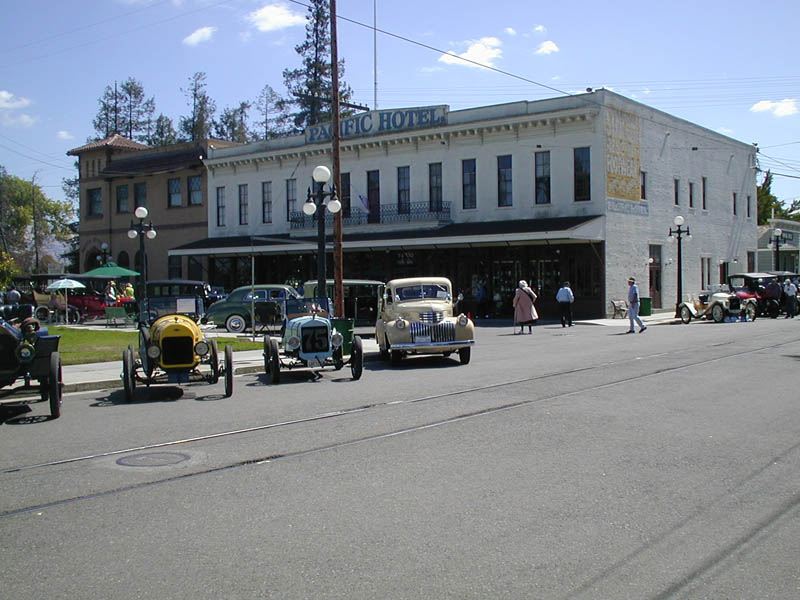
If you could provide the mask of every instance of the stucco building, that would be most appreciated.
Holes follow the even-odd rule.
[[[147,240],[145,250],[148,257],[148,274],[151,279],[174,277],[205,279],[207,271],[205,263],[192,257],[168,257],[170,247],[207,237],[207,172],[202,162],[210,145],[231,146],[229,142],[206,140],[152,148],[115,134],[107,138],[70,150],[67,154],[78,158],[80,194],[80,261],[81,273],[98,267],[104,255],[121,266],[140,271],[139,240],[129,238],[128,233],[132,221],[138,222],[134,215],[135,208],[145,206],[157,233],[156,238]]]
[[[627,277],[635,276],[655,308],[675,306],[677,290],[676,245],[667,238],[675,216],[683,216],[692,236],[683,238],[683,291],[688,293],[722,280],[730,265],[754,265],[757,250],[755,148],[604,89],[576,96],[450,111],[446,105],[362,113],[341,122],[341,150],[344,277],[383,279],[412,275],[448,275],[475,312],[477,289],[484,284],[491,301],[479,311],[508,315],[517,280],[527,279],[541,296],[538,304],[547,315],[560,282],[569,279],[576,294],[576,316],[599,316],[608,313],[611,299],[627,297]],[[208,158],[208,238],[181,245],[171,244],[170,257],[206,257],[211,282],[229,287],[249,282],[252,256],[258,282],[314,279],[317,221],[301,212],[315,165],[331,165],[330,126],[309,127],[302,135],[210,151]]]

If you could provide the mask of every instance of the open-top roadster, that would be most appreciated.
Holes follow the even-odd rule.
[[[62,367],[60,355],[58,351],[60,336],[48,334],[47,328],[41,327],[39,322],[31,316],[33,312],[33,305],[19,305],[15,306],[2,306],[0,313],[0,387],[10,386],[20,378],[24,379],[25,389],[29,389],[32,378],[38,381],[41,400],[48,401],[52,419],[58,418],[61,413],[62,391]]]
[[[710,290],[703,291],[689,301],[679,304],[679,314],[683,323],[688,323],[693,319],[711,318],[715,323],[721,323],[727,318],[733,317],[738,318],[744,316],[747,321],[754,321],[758,313],[755,301],[748,299],[743,299],[731,292],[727,285],[721,284],[715,286]]]
[[[148,315],[149,321],[139,323],[139,340],[138,351],[130,345],[123,353],[123,367],[122,378],[126,403],[132,401],[137,383],[142,383],[146,386],[165,383],[176,384],[204,381],[213,384],[217,383],[221,375],[225,377],[225,397],[233,394],[233,363],[231,346],[226,346],[224,352],[224,364],[220,366],[217,343],[214,339],[206,339],[196,320],[203,310],[203,299],[201,295],[189,296],[159,297],[152,302],[145,301],[144,315]],[[201,369],[201,365],[209,367]]]
[[[280,353],[278,341],[267,334],[264,338],[264,361],[265,371],[271,383],[280,383],[280,368],[288,369],[305,368],[322,369],[330,366],[338,370],[349,364],[351,369],[352,379],[359,380],[363,371],[363,346],[361,338],[353,335],[354,323],[352,319],[330,318],[329,299],[304,298],[287,300],[287,312],[281,342],[283,354]]]

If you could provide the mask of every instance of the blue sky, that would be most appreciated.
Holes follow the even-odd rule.
[[[663,3],[620,0],[611,3],[577,0],[567,3],[534,0],[460,1],[338,0],[339,26],[339,55],[346,60],[344,79],[354,89],[354,101],[374,107],[373,6],[377,6],[377,27],[386,32],[377,36],[377,104],[382,108],[446,104],[454,109],[526,99],[534,100],[603,87],[742,141],[759,144],[761,167],[777,173],[772,189],[783,202],[800,199],[800,47],[797,34],[800,6],[798,0],[765,0],[757,6],[743,0],[675,0]],[[219,109],[256,98],[265,84],[284,94],[281,70],[300,66],[294,46],[303,40],[306,9],[302,2],[257,0],[4,0],[0,34],[0,162],[11,174],[40,183],[51,198],[62,199],[61,178],[75,175],[67,150],[82,145],[94,132],[91,123],[105,86],[134,76],[156,100],[156,109],[176,121],[189,110],[182,89],[196,70],[207,73],[207,90]],[[457,59],[460,55],[498,70],[486,69]]]

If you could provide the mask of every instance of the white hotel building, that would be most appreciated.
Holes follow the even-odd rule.
[[[479,311],[508,316],[516,282],[525,278],[540,295],[538,305],[543,316],[555,316],[554,295],[562,280],[569,280],[576,295],[575,315],[596,317],[610,313],[610,300],[627,297],[627,277],[636,276],[643,297],[650,297],[654,308],[675,306],[677,295],[677,245],[667,237],[675,217],[681,214],[693,237],[682,239],[683,289],[685,295],[721,281],[729,270],[754,270],[757,247],[756,148],[605,90],[573,96],[452,111],[446,106],[377,111],[359,114],[341,123],[341,151],[344,277],[387,280],[401,276],[442,275],[450,278],[467,299],[466,309],[478,313],[473,296],[483,280],[492,302]],[[171,249],[169,255],[206,259],[210,282],[229,288],[250,282],[251,255],[255,256],[256,282],[316,279],[317,222],[302,212],[315,165],[331,165],[330,129],[323,126],[310,128],[301,135],[210,151],[207,158],[209,238]],[[333,226],[330,213],[326,230],[330,243]]]

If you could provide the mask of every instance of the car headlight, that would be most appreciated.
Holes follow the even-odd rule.
[[[334,331],[331,337],[331,343],[334,348],[338,348],[338,347],[342,346],[344,340],[342,334],[337,331]]]
[[[397,319],[395,323],[396,328],[401,329],[401,330],[406,328],[407,324],[404,319],[400,318],[402,319]]]
[[[208,354],[209,350],[209,344],[205,341],[201,340],[195,344],[194,350],[196,354],[200,356],[204,356]]]
[[[458,318],[458,324],[463,327],[467,326],[469,322],[469,320],[467,316],[463,314],[460,314]]]
[[[17,360],[21,363],[27,363],[33,360],[35,354],[35,350],[34,346],[27,342],[23,342],[15,349],[15,353]]]
[[[156,359],[160,357],[161,351],[160,347],[156,344],[152,344],[147,347],[146,355],[151,359]]]
[[[301,343],[300,339],[296,336],[292,336],[286,341],[286,345],[289,350],[295,350],[299,348]]]

